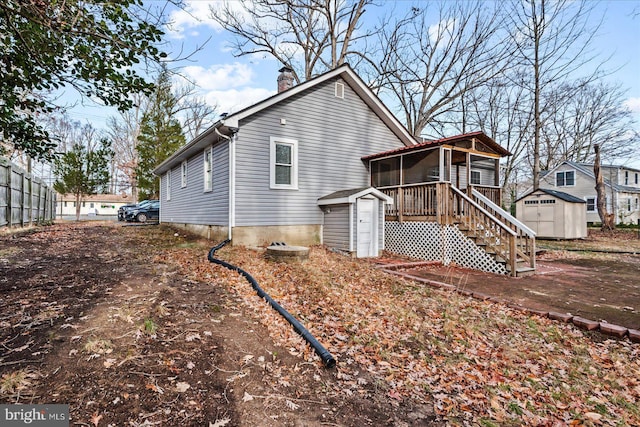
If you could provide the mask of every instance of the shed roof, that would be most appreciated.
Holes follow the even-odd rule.
[[[477,139],[502,156],[508,156],[512,154],[481,131],[477,131],[429,141],[422,142],[412,146],[402,147],[382,152],[369,155],[362,157],[362,160],[370,160],[397,154],[402,154],[425,148],[448,144],[453,144],[474,138]]]
[[[542,192],[546,194],[571,203],[586,203],[586,201],[570,194],[563,192],[554,190],[546,189],[539,188],[538,190],[532,191],[516,200],[519,201],[537,192]]]
[[[355,203],[356,199],[369,195],[373,196],[379,199],[383,200],[387,203],[392,204],[394,200],[380,191],[372,187],[364,187],[362,188],[340,190],[322,197],[318,199],[318,205],[327,205],[344,204]]]

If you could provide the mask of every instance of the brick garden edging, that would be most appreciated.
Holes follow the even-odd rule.
[[[587,331],[596,331],[606,335],[618,338],[622,338],[627,337],[632,343],[640,343],[640,330],[630,329],[605,322],[599,322],[572,315],[568,313],[562,313],[551,311],[538,310],[521,306],[514,303],[510,303],[483,293],[460,290],[453,285],[424,278],[399,271],[400,268],[415,267],[415,263],[407,263],[405,264],[382,265],[378,267],[383,271],[411,280],[426,284],[432,287],[456,292],[464,296],[467,296],[484,301],[488,301],[506,304],[510,308],[522,311],[528,314],[544,317],[560,322],[567,323],[572,323],[574,326]]]

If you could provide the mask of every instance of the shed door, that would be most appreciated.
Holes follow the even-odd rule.
[[[527,225],[534,230],[539,237],[554,237],[555,199],[538,199],[530,200],[524,200],[524,207],[523,218],[526,225]]]
[[[357,257],[372,257],[377,256],[378,248],[377,242],[378,238],[377,221],[377,199],[362,198],[357,200],[357,250]]]

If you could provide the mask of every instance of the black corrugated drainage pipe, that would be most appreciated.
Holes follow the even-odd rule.
[[[273,309],[274,309],[291,324],[296,332],[312,346],[315,351],[320,357],[327,368],[333,368],[336,364],[336,360],[297,319],[288,312],[278,303],[274,300],[261,288],[253,277],[249,273],[238,267],[214,257],[215,252],[231,241],[226,240],[210,249],[208,256],[208,260],[213,263],[223,266],[231,270],[236,271],[242,275],[251,285],[256,292],[258,296],[262,298],[270,304]]]

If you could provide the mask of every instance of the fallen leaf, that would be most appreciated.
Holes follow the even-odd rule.
[[[99,415],[96,413],[94,413],[90,420],[93,425],[97,427],[100,421],[103,417],[103,415]]]
[[[190,384],[189,384],[185,382],[179,382],[176,384],[176,388],[178,392],[184,392],[190,388]]]
[[[246,392],[245,392],[243,397],[242,400],[244,402],[252,401],[254,399],[253,396]]]
[[[232,420],[229,418],[225,418],[217,420],[216,421],[215,423],[209,423],[209,427],[223,427],[227,425]]]
[[[299,407],[300,406],[290,400],[286,400],[285,403],[287,407],[291,410],[297,410]]]

